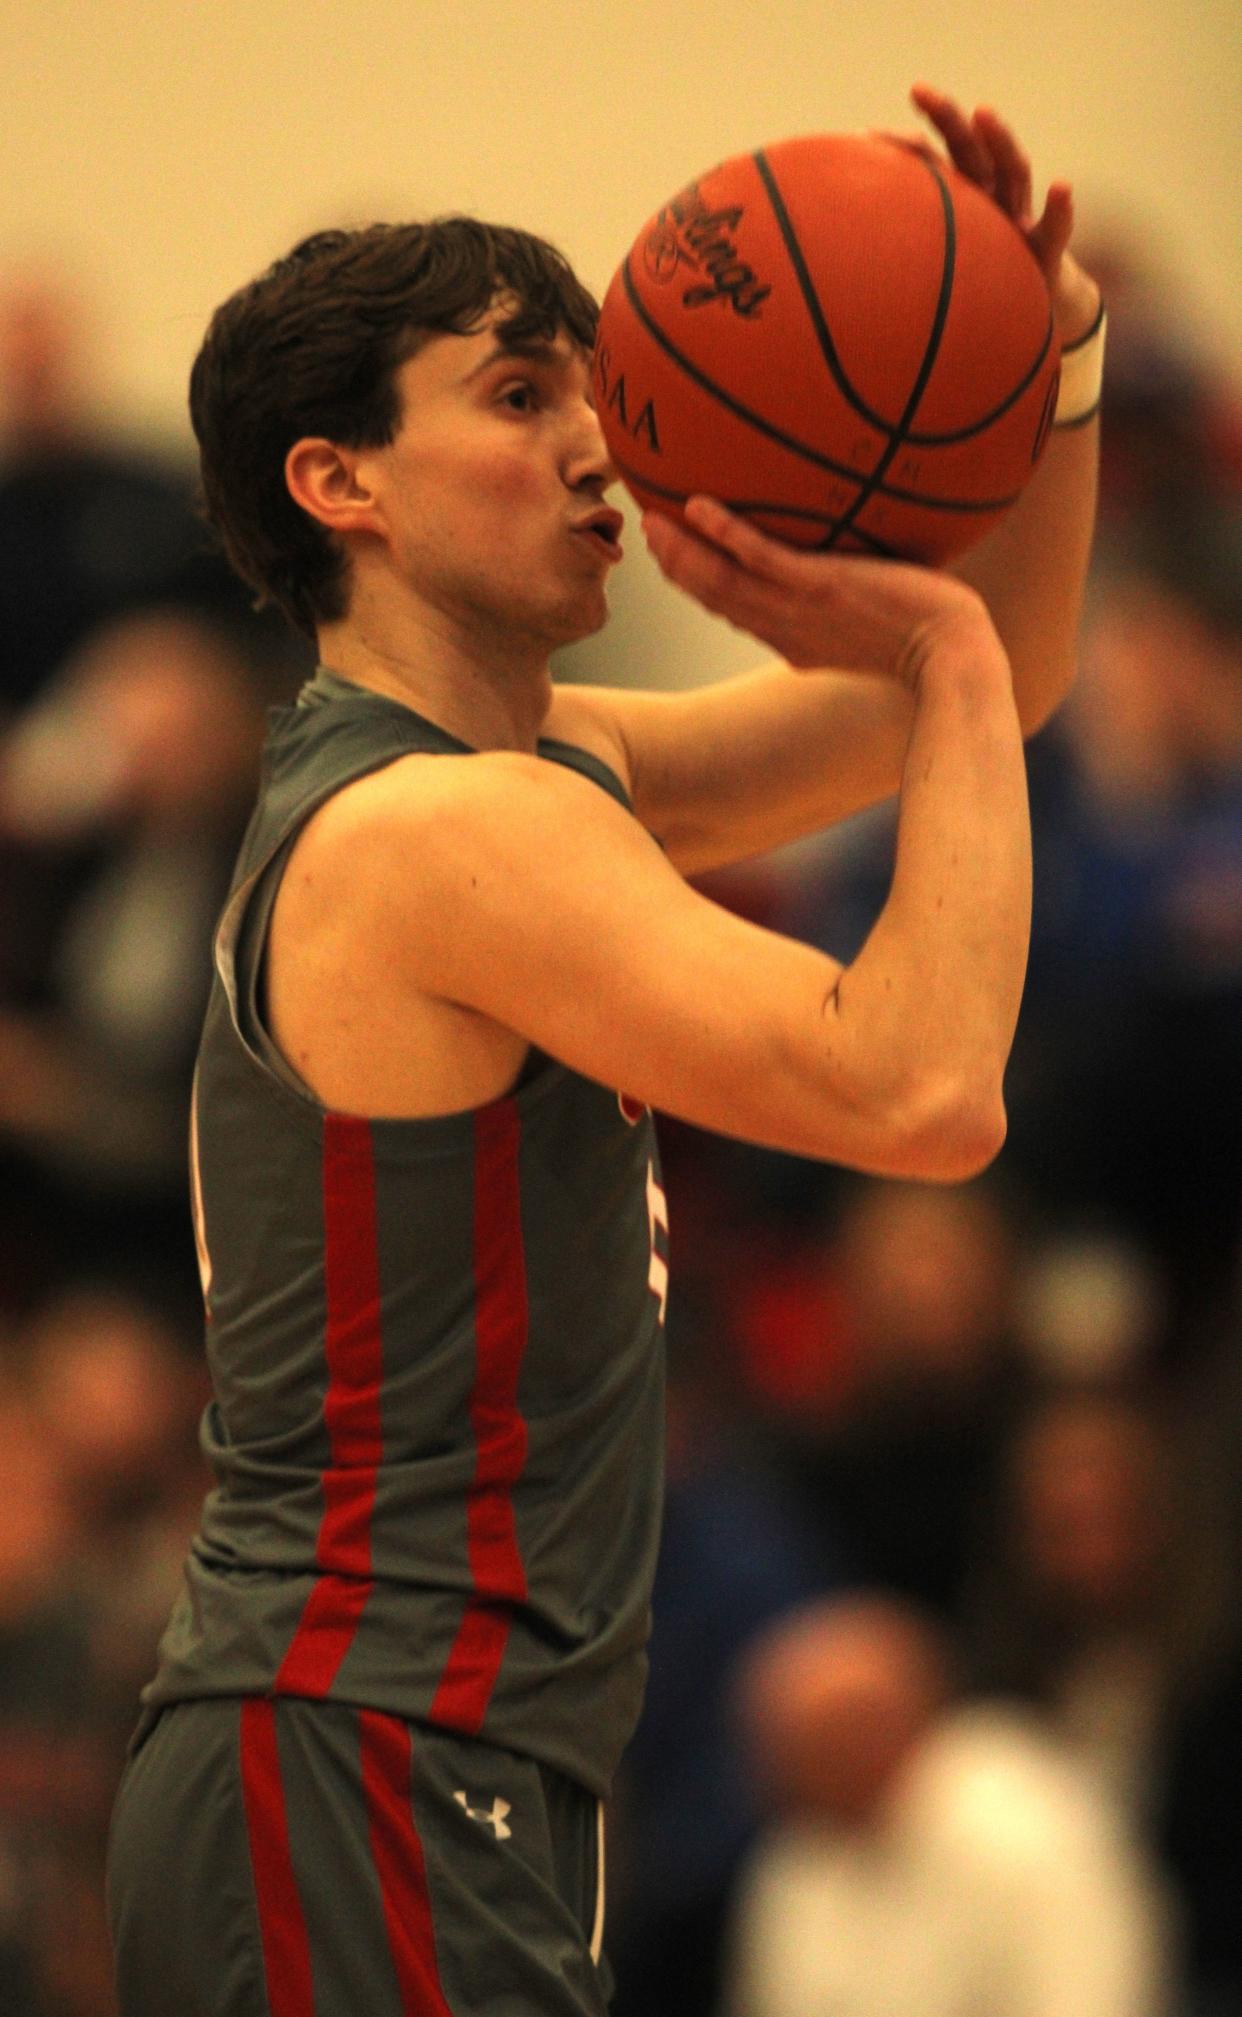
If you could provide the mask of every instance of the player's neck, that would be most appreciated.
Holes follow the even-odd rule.
[[[402,612],[400,621],[363,606],[338,623],[321,626],[318,637],[320,662],[343,678],[400,701],[475,749],[534,750],[553,697],[547,650],[542,641],[492,635],[485,624],[466,627],[434,611]]]

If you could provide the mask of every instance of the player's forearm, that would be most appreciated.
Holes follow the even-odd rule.
[[[1011,513],[977,551],[964,556],[954,572],[977,589],[987,605],[1012,665],[1015,696],[1024,733],[1031,734],[1054,712],[1070,689],[1077,669],[1078,635],[1095,518],[1098,457],[1098,420],[1083,427],[1054,432],[1037,473]]]
[[[1010,660],[1023,733],[1030,735],[1048,718],[1068,692],[1077,670],[1078,634],[1096,513],[1099,448],[1099,419],[1074,427],[1054,427],[1037,471],[1015,506],[989,536],[956,564],[953,571],[983,596]],[[1061,343],[1074,344],[1090,330],[1098,313],[1100,296],[1095,282],[1066,255],[1052,305]]]
[[[1023,750],[1005,659],[984,622],[950,629],[922,670],[901,793],[896,862],[889,900],[859,956],[843,976],[834,1006],[841,1035],[848,1031],[854,1070],[889,1089],[897,1109],[908,1101],[906,1173],[955,1179],[991,1160],[1005,1134],[1001,1085],[1021,999],[1029,935],[1031,888],[1031,851]]]

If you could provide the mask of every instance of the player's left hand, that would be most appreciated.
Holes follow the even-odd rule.
[[[1072,186],[1061,179],[1050,183],[1039,215],[1034,214],[1031,163],[1008,125],[992,107],[979,107],[969,117],[953,99],[923,82],[912,87],[911,100],[939,133],[955,167],[984,191],[1013,222],[1024,237],[1048,284],[1061,342],[1072,342],[1091,326],[1099,305],[1098,289],[1068,251],[1075,223]],[[886,136],[931,155],[932,150],[925,137],[893,134]]]

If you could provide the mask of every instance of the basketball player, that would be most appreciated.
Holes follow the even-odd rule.
[[[210,510],[242,575],[317,640],[321,669],[272,729],[260,797],[221,924],[193,1104],[194,1184],[214,1389],[203,1438],[217,1474],[117,1803],[109,1880],[123,2017],[598,2017],[605,2006],[601,1802],[638,1711],[659,1513],[667,1223],[651,1109],[784,1150],[885,1173],[953,1181],[989,1162],[1004,1135],[1001,1080],[1022,990],[1031,876],[1022,743],[1067,688],[1094,508],[1093,429],[1063,428],[1022,501],[963,579],[900,564],[786,552],[706,500],[646,533],[667,576],[780,655],[777,667],[693,693],[554,691],[548,655],[603,624],[621,524],[589,387],[595,305],[555,252],[526,234],[455,221],[316,236],[222,306],[193,369],[191,401]],[[892,895],[851,967],[724,913],[684,879],[818,828],[898,790],[901,824]],[[1069,191],[1029,221],[1029,172],[1005,126],[920,93],[955,158],[1027,225],[1069,340],[1090,329],[1098,299],[1068,256]]]

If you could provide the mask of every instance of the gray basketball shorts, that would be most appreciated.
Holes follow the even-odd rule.
[[[602,1808],[593,1794],[533,1760],[365,1709],[294,1698],[189,1700],[163,1709],[136,1740],[115,1802],[109,1851],[108,1894],[121,2017],[605,2017],[610,1984],[601,1954],[603,1919]]]

